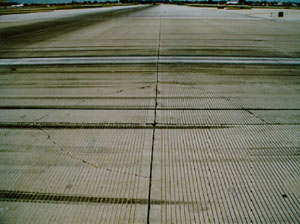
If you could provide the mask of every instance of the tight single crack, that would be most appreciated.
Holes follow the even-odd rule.
[[[51,110],[51,111],[42,116],[38,118],[33,121],[34,123],[37,122],[38,122],[52,113],[56,111]]]
[[[41,120],[46,117],[52,113],[56,112],[52,110],[51,111],[40,117],[33,121],[36,122],[37,122]],[[84,102],[85,101],[87,100],[85,99],[81,99],[78,103],[74,104],[75,107]]]
[[[248,109],[243,109],[253,116],[264,123],[266,124],[269,122],[267,122],[263,119],[259,117],[258,116]]]
[[[81,158],[74,155],[69,151],[66,150],[59,146],[57,142],[52,139],[49,133],[40,127],[39,126],[39,130],[40,130],[47,135],[47,139],[53,144],[58,147],[61,152],[65,155],[71,158],[82,162],[83,163],[87,164],[95,168],[99,168],[107,171],[121,174],[126,175],[140,177],[148,179],[148,178],[149,177],[134,173],[132,173],[120,172],[120,171],[104,167],[100,167],[96,164],[87,160]]]
[[[56,141],[53,140],[48,132],[41,128],[39,128],[42,132],[46,134],[47,136],[48,141],[49,141],[56,146],[57,146],[62,153],[73,159],[78,160],[91,166],[95,168],[99,168],[100,167],[96,164],[86,160],[79,157],[74,156],[72,153],[64,149],[58,145]]]

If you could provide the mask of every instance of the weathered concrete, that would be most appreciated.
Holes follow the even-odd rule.
[[[154,7],[109,13],[100,11],[71,17],[32,23],[18,27],[16,22],[0,30],[1,39],[0,83],[0,223],[202,223],[300,223],[300,177],[299,173],[300,129],[300,78],[299,11],[289,11],[287,16],[282,19],[266,17],[275,10],[222,10],[180,6],[162,5]]]

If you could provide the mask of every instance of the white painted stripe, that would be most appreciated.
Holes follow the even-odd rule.
[[[155,56],[144,56],[136,57],[131,57],[68,57],[46,58],[28,58],[6,59],[0,59],[0,65],[40,65],[63,64],[135,64],[162,63],[168,63],[172,64],[181,63],[210,64],[261,64],[300,65],[300,58],[277,58],[255,57],[208,57],[176,56],[160,56],[159,58]]]
[[[180,56],[176,57],[160,57],[160,63],[198,63],[229,64],[294,64],[296,65],[300,64],[300,58],[278,58],[256,57],[189,57]]]
[[[120,64],[126,63],[124,64],[130,63],[128,64],[135,63],[157,63],[157,57],[61,57],[57,58],[29,58],[7,59],[0,59],[0,65],[39,65],[60,64],[113,64]]]

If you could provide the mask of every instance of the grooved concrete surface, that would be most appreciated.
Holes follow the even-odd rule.
[[[86,10],[82,13],[69,11],[67,17],[57,18],[33,20],[22,22],[18,16],[7,21],[0,20],[0,62],[0,223],[223,223],[300,223],[300,68],[299,64],[300,50],[299,11],[285,12],[284,20],[268,16],[277,14],[275,10],[234,11],[166,5],[152,7],[114,8],[110,10]]]

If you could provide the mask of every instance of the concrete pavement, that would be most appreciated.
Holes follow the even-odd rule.
[[[293,12],[287,20],[267,19],[263,16],[252,16],[247,12],[166,5],[161,5],[113,14],[101,12],[24,25],[17,33],[15,28],[0,30],[1,49],[0,70],[0,223],[7,223],[298,223],[300,219],[300,179],[299,168],[300,137],[299,20],[299,13]]]

